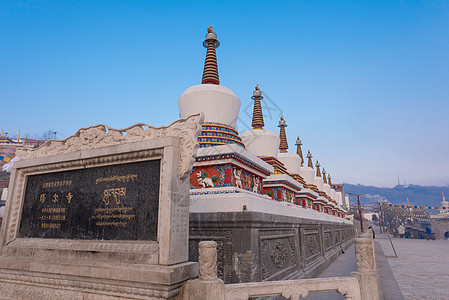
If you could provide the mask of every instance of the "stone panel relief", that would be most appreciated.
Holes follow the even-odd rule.
[[[354,237],[354,230],[352,228],[348,228],[347,231],[348,235],[348,239],[350,239]]]
[[[259,240],[260,276],[260,280],[265,280],[271,276],[289,268],[297,265],[297,250],[294,236],[294,232],[289,232],[290,235],[280,235],[281,231],[273,232],[275,231],[266,231],[260,233]],[[277,233],[277,235],[273,234]]]
[[[340,234],[340,230],[336,230],[335,233],[335,243],[336,245],[340,244],[341,240]]]
[[[327,250],[333,247],[332,232],[333,231],[328,231],[324,233],[324,241],[325,249]]]
[[[307,259],[320,253],[320,244],[319,233],[317,232],[315,233],[309,233],[305,234],[305,251],[306,259]]]
[[[274,247],[271,251],[271,258],[274,265],[278,268],[282,268],[285,266],[286,262],[287,253],[287,249],[285,245],[282,241],[278,240],[275,243]]]

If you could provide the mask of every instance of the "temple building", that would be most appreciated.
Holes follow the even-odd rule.
[[[45,143],[45,140],[33,139],[29,139],[28,137],[22,138],[19,130],[17,138],[8,137],[7,133],[4,133],[4,130],[1,130],[0,137],[0,196],[2,193],[2,189],[7,188],[9,184],[10,177],[10,173],[2,171],[4,165],[12,160],[15,156],[16,149],[21,148],[36,148]],[[0,206],[3,204],[0,202]]]

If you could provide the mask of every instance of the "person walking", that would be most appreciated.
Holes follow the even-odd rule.
[[[375,238],[375,233],[373,228],[371,225],[367,228],[370,229],[371,229],[373,237],[374,240]]]

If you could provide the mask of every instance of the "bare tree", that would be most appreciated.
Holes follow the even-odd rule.
[[[46,140],[53,139],[55,134],[55,131],[51,129],[48,130],[44,133],[42,134],[41,138],[42,140]]]

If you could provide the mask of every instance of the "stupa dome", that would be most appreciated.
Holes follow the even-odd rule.
[[[294,153],[284,152],[279,152],[278,155],[277,159],[283,163],[287,170],[290,174],[300,174],[300,171],[301,159],[298,154]]]
[[[249,130],[242,133],[240,135],[245,146],[248,151],[257,156],[262,157],[270,156],[271,157],[277,157],[278,153],[279,138],[275,132],[270,130],[262,129],[256,130]]]
[[[178,106],[181,118],[184,118],[197,113],[203,112],[205,116],[204,122],[215,122],[230,125],[235,128],[241,104],[241,102],[232,90],[223,86],[212,84],[200,84],[188,88],[178,99]]]
[[[330,192],[331,190],[329,184],[325,183],[323,185],[323,191],[329,196],[331,196]]]
[[[303,167],[300,168],[300,172],[299,175],[303,177],[307,184],[314,184],[314,169],[312,168],[303,166]]]
[[[319,190],[323,191],[323,188],[324,182],[323,178],[319,177],[315,177],[314,180],[314,185],[316,185]]]
[[[337,194],[335,190],[331,188],[330,190],[330,194],[329,195],[333,200],[337,201]]]
[[[342,193],[334,191],[336,199],[335,199],[340,206],[342,207],[343,205],[342,197]]]

